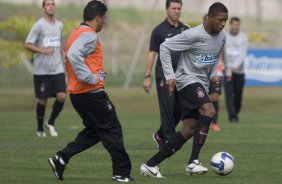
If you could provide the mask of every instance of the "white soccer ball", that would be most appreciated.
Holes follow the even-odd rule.
[[[212,158],[211,159],[211,167],[213,171],[217,174],[221,176],[224,176],[230,174],[233,170],[235,165],[235,161],[232,155],[226,152],[220,152],[215,154],[214,154]]]

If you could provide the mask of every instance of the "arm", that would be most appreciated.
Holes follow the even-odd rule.
[[[41,54],[45,55],[52,56],[54,52],[55,51],[49,48],[42,48],[38,47],[31,43],[25,43],[24,48],[32,52],[40,53]]]
[[[192,34],[187,30],[182,33],[171,38],[166,40],[165,42],[161,44],[160,49],[160,56],[161,62],[166,80],[175,79],[175,75],[173,69],[171,59],[171,52],[174,51],[181,51],[188,50],[190,49],[192,44],[193,44],[194,39]]]
[[[67,58],[72,66],[78,80],[84,83],[88,84],[95,85],[98,83],[99,79],[98,75],[92,73],[85,63],[84,59],[95,50],[97,46],[98,38],[96,34],[89,32],[85,32],[80,35],[73,43],[70,48],[67,54]]]
[[[48,48],[41,48],[36,46],[35,43],[38,38],[38,37],[40,33],[40,29],[38,24],[36,22],[32,27],[29,33],[25,42],[24,48],[32,52],[39,53],[45,55],[47,55],[52,56],[54,52],[52,49]]]
[[[145,69],[145,77],[143,83],[143,87],[146,92],[149,93],[149,92],[151,88],[152,83],[151,80],[151,75],[150,77],[152,69],[152,68],[154,64],[155,58],[157,54],[156,52],[152,51],[150,51],[148,55],[148,56]]]
[[[226,43],[225,45],[222,52],[223,53],[222,57],[223,56],[222,60],[223,58],[224,68],[225,80],[227,81],[231,81],[232,79],[232,72],[230,64],[227,60],[226,57],[227,59],[226,54]]]
[[[150,41],[149,52],[146,64],[145,71],[145,76],[143,82],[143,89],[148,93],[150,92],[152,83],[151,78],[151,72],[154,64],[155,58],[156,57],[159,50],[159,47],[161,43],[160,32],[157,26],[152,32],[151,35]]]
[[[176,77],[172,66],[171,57],[171,52],[174,51],[180,51],[189,50],[194,41],[194,38],[191,32],[188,30],[167,40],[163,43],[161,44],[160,49],[160,56],[161,62],[166,80],[167,88],[168,86],[169,94],[171,95],[176,83]]]
[[[62,23],[61,39],[61,46],[60,50],[61,54],[63,57],[64,59],[65,57],[65,46],[64,48],[65,43],[64,45],[62,41],[63,36],[63,32],[64,26]]]
[[[241,53],[237,61],[239,62],[236,62],[234,67],[236,67],[233,69],[238,69],[244,62],[247,55],[248,45],[248,39],[246,35],[244,35],[244,40],[241,46],[240,47],[240,53]]]
[[[219,62],[220,61],[216,62],[213,66],[211,73],[210,78],[211,81],[214,86],[219,86],[220,84],[220,77],[218,76],[217,75]]]

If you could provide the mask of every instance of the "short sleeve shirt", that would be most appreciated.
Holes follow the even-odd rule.
[[[55,23],[52,24],[48,22],[42,17],[33,25],[26,39],[25,43],[29,43],[33,44],[38,47],[43,48],[50,48],[54,50],[54,54],[51,56],[45,55],[38,53],[34,53],[33,56],[34,61],[33,64],[34,67],[33,70],[34,75],[52,75],[62,73],[64,73],[64,71],[61,52],[61,37],[63,29],[63,25],[61,21],[55,20]]]

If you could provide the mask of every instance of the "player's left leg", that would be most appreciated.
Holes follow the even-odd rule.
[[[214,116],[215,112],[214,108],[207,93],[202,84],[198,83],[195,83],[191,85],[191,87],[186,91],[186,95],[189,95],[190,101],[186,102],[187,104],[186,106],[191,108],[194,110],[190,110],[189,117],[193,119],[193,121],[198,122],[198,124],[196,128],[195,128],[193,144],[192,151],[186,170],[187,174],[201,174],[207,172],[208,170],[206,167],[202,166],[199,160],[199,155],[202,148],[205,142],[213,116]]]
[[[229,121],[232,122],[236,122],[238,121],[237,118],[234,102],[234,93],[233,80],[235,79],[233,79],[230,81],[224,80],[225,99],[227,111],[228,111]]]
[[[235,78],[234,85],[234,102],[235,108],[237,115],[240,111],[242,102],[243,91],[245,80],[245,75],[243,74],[234,74],[234,80]]]
[[[65,75],[63,74],[60,74],[52,76],[52,91],[54,91],[56,96],[56,99],[53,105],[52,111],[49,119],[47,123],[46,121],[46,128],[48,128],[51,136],[58,136],[58,134],[55,128],[55,121],[56,119],[59,115],[63,108],[66,96],[66,90]]]
[[[197,124],[198,123],[194,121],[190,121],[192,120],[187,118],[183,120],[183,125],[181,130],[169,138],[160,151],[159,151],[145,163],[141,165],[140,169],[142,174],[147,175],[152,177],[161,178],[163,177],[160,172],[158,166],[161,162],[168,158],[178,151],[186,142],[189,139],[193,136],[194,132],[194,128],[195,128]]]
[[[193,146],[191,156],[187,166],[186,169],[187,174],[202,174],[207,172],[208,170],[206,167],[202,166],[201,162],[199,160],[199,155],[201,150],[205,143],[206,138],[208,134],[209,128],[212,121],[212,118],[215,113],[215,110],[211,102],[207,103],[206,103],[200,107],[199,112],[200,114],[198,120],[198,125],[195,129]]]

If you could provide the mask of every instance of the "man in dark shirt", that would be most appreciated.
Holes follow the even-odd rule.
[[[179,21],[180,16],[182,7],[182,0],[166,0],[166,10],[167,16],[165,20],[157,26],[155,28],[152,32],[151,36],[149,52],[145,70],[145,74],[143,83],[143,87],[146,92],[149,93],[151,89],[152,82],[151,77],[151,73],[155,58],[158,54],[157,61],[155,71],[155,75],[157,90],[158,99],[160,111],[161,119],[161,125],[159,129],[153,136],[154,141],[158,144],[158,148],[161,149],[162,145],[173,135],[175,134],[175,128],[181,119],[182,116],[180,104],[177,91],[173,91],[173,94],[170,96],[166,87],[164,74],[160,59],[159,52],[159,47],[165,40],[181,33],[189,28],[188,26]],[[207,168],[203,167],[198,160],[200,150],[201,146],[199,144],[197,133],[195,133],[193,148],[192,153],[187,166],[186,171],[190,174],[199,174],[207,172]],[[171,55],[172,60],[172,64],[174,72],[176,71],[178,62],[182,53],[180,52],[173,52]]]

